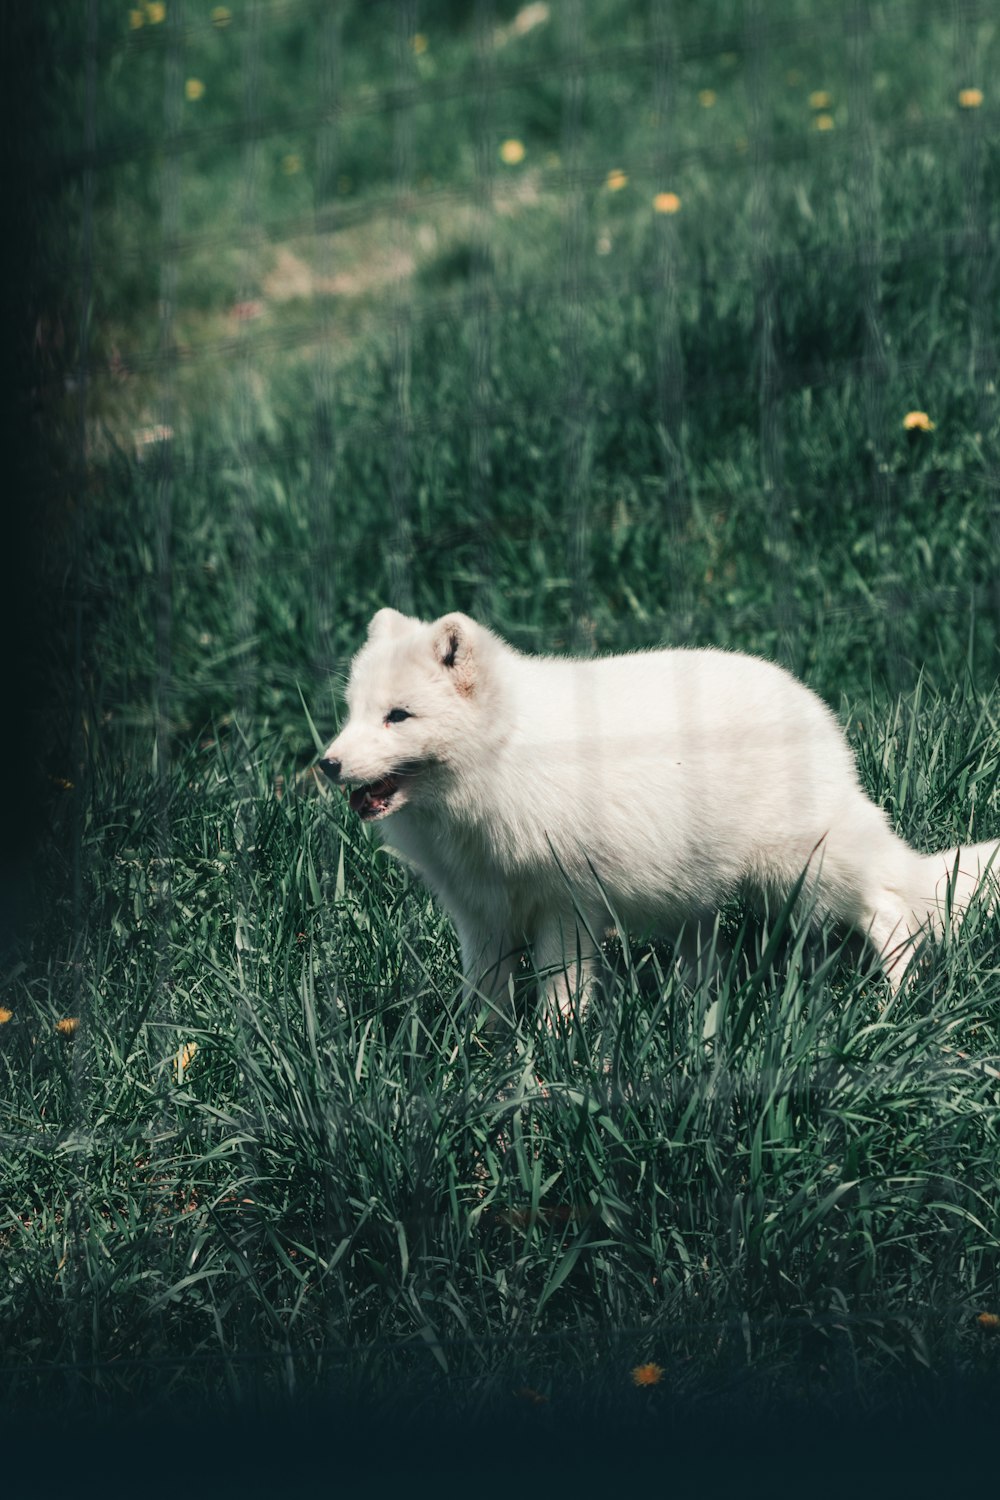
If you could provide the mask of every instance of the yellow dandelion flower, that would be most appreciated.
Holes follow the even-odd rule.
[[[933,431],[936,426],[925,411],[911,411],[904,415],[902,423],[903,428],[908,431]]]
[[[614,169],[608,173],[606,180],[606,185],[609,191],[618,192],[627,185],[628,177],[626,173],[619,169]]]
[[[986,1330],[994,1331],[1000,1328],[1000,1318],[997,1314],[986,1312],[979,1314],[976,1320],[980,1327]]]
[[[71,1036],[77,1031],[79,1024],[79,1019],[75,1017],[69,1017],[61,1019],[55,1023],[55,1029],[59,1034],[67,1037]]]
[[[664,214],[675,214],[681,209],[681,200],[677,193],[666,191],[657,193],[653,199],[653,207],[656,212]]]
[[[973,109],[978,108],[983,104],[984,98],[983,91],[975,87],[970,87],[959,90],[958,103],[964,109]]]
[[[0,1025],[7,1024],[13,1017],[13,1012],[7,1008],[0,1006]]]
[[[302,161],[300,155],[293,153],[289,153],[284,156],[281,163],[282,171],[288,175],[293,175],[299,173],[302,168]]]
[[[416,55],[420,55],[426,52],[428,47],[428,39],[426,35],[422,33],[417,33],[412,36],[410,43],[412,50]]]
[[[704,108],[711,108],[717,103],[717,95],[715,91],[706,87],[698,92],[698,102]]]
[[[198,1049],[198,1043],[193,1041],[181,1046],[176,1055],[175,1062],[177,1083],[182,1082],[185,1071],[190,1065]]]
[[[822,90],[818,90],[810,93],[808,101],[811,108],[815,110],[827,110],[830,108],[832,101],[831,95],[827,92]]]
[[[819,113],[814,120],[814,128],[820,131],[828,131],[834,129],[835,125],[834,117],[827,113]]]
[[[186,80],[185,87],[185,96],[188,100],[193,102],[201,99],[205,92],[205,84],[199,79],[193,77]]]
[[[635,1387],[645,1387],[654,1385],[660,1382],[664,1372],[662,1367],[655,1363],[651,1362],[638,1366],[632,1370],[632,1379]]]
[[[231,11],[225,6],[215,6],[211,13],[211,18],[213,25],[220,29],[230,24],[232,17]]]
[[[145,17],[142,9],[130,9],[129,14],[129,24],[131,29],[139,29],[144,25]]]
[[[145,7],[147,18],[150,24],[157,24],[161,23],[165,20],[166,12],[166,5],[160,0],[147,0]]]
[[[513,138],[504,141],[500,147],[500,156],[503,162],[508,165],[516,165],[524,160],[526,153],[525,147],[519,139]]]

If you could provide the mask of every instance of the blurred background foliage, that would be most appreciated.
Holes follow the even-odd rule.
[[[747,3],[496,5],[250,3],[122,7],[105,1],[51,12],[59,106],[46,147],[57,180],[41,342],[58,337],[70,379],[63,456],[78,443],[79,378],[86,383],[86,486],[56,503],[53,530],[71,535],[83,598],[87,686],[118,721],[150,720],[157,658],[169,677],[170,723],[182,737],[238,707],[279,717],[291,736],[302,733],[295,682],[316,692],[349,653],[370,610],[386,600],[432,615],[456,605],[480,614],[526,648],[721,642],[780,657],[832,698],[874,680],[892,689],[910,684],[922,663],[965,661],[992,677],[997,609],[996,210],[1000,152],[986,80],[996,72],[1000,37],[987,7],[889,3],[842,11],[798,0],[776,11]]]

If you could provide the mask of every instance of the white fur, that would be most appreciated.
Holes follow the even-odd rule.
[[[817,911],[867,935],[895,989],[923,929],[941,930],[947,902],[961,913],[993,862],[1000,876],[999,844],[989,843],[923,857],[899,838],[859,785],[854,760],[838,723],[819,698],[780,667],[750,656],[714,650],[668,650],[589,660],[526,656],[460,613],[427,623],[381,609],[351,667],[348,723],[325,752],[329,773],[349,784],[377,783],[406,766],[390,804],[365,807],[383,823],[384,841],[419,871],[455,921],[467,988],[500,1000],[522,950],[531,947],[537,968],[554,971],[547,990],[564,1014],[589,987],[609,909],[632,930],[669,935],[737,892],[786,893],[805,869]],[[399,722],[386,721],[393,708],[411,715]]]

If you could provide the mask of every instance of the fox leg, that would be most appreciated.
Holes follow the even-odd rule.
[[[882,891],[872,909],[866,926],[862,922],[868,941],[878,955],[884,974],[894,995],[898,991],[917,951],[921,925],[896,894],[889,891]]]
[[[463,1000],[483,999],[496,1005],[498,1015],[508,1009],[509,986],[511,977],[515,973],[523,944],[516,942],[504,927],[464,914],[454,916],[461,949],[463,983],[462,990]]]
[[[583,1013],[598,983],[600,968],[600,951],[596,941],[571,911],[553,914],[542,921],[536,931],[533,949],[536,968],[543,977],[544,994],[551,1022],[557,1014],[566,1020]]]

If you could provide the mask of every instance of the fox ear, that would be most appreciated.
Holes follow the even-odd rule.
[[[406,616],[391,608],[386,607],[377,611],[372,618],[369,625],[367,639],[371,641],[381,637],[388,637],[398,633],[409,623]]]
[[[451,675],[456,690],[465,695],[471,694],[474,688],[476,673],[476,665],[473,638],[476,627],[470,617],[457,613],[442,618],[433,625],[433,648],[437,661]]]

